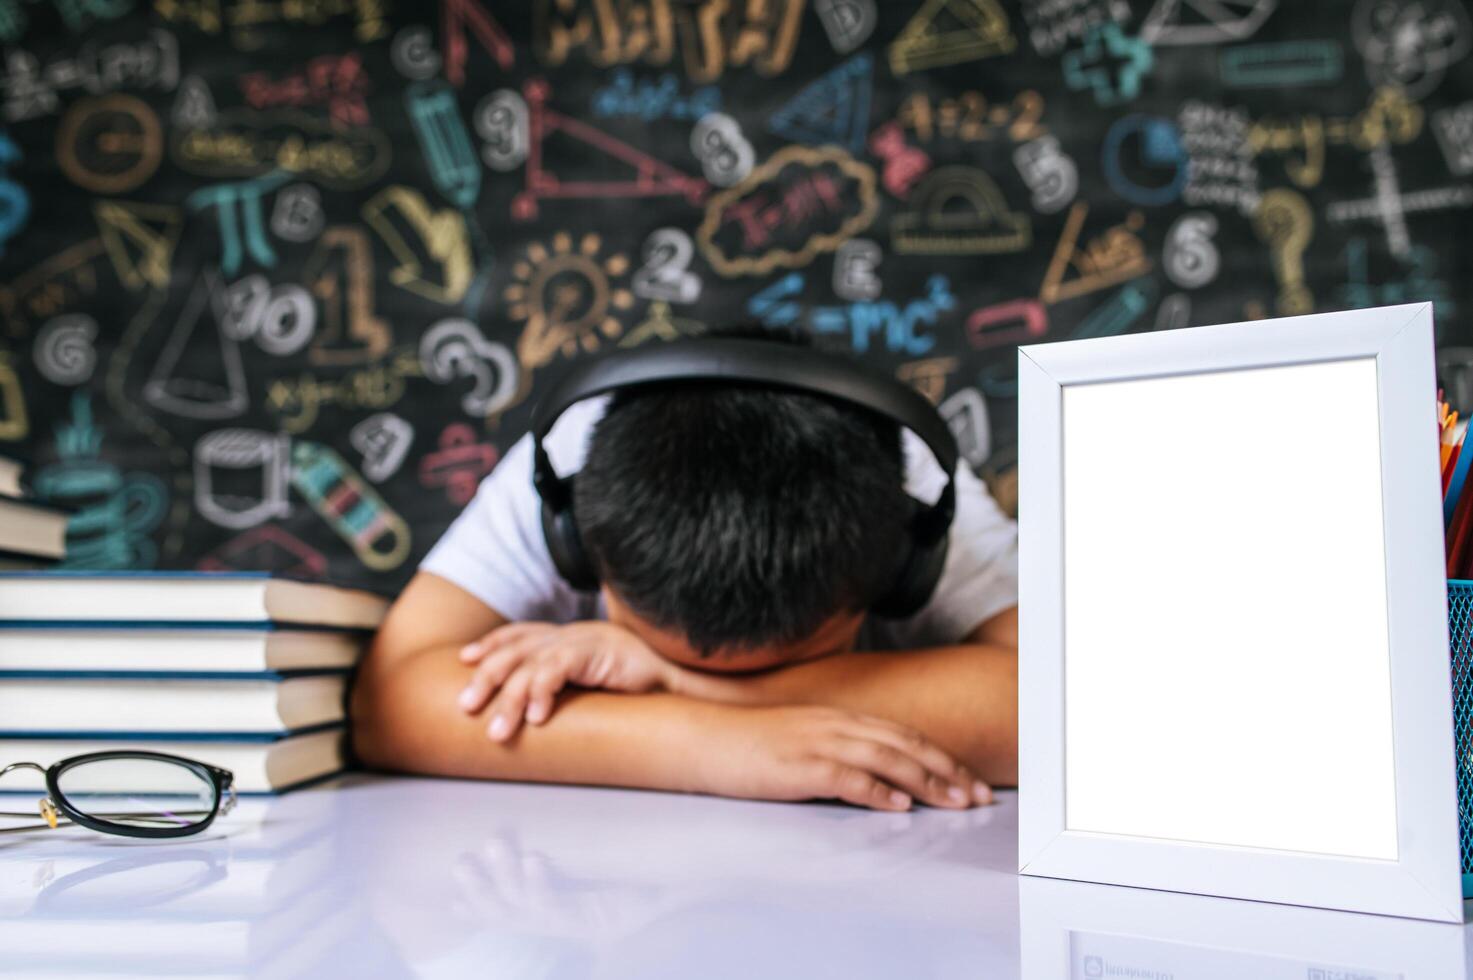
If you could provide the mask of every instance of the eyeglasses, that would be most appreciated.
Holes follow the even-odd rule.
[[[0,834],[57,827],[60,822],[71,822],[98,832],[141,838],[167,838],[188,836],[206,829],[218,816],[229,813],[236,801],[231,771],[170,754],[141,751],[105,751],[66,758],[47,768],[31,762],[17,762],[0,768],[0,778],[15,770],[30,769],[43,774],[47,795],[38,801],[38,811],[45,824],[0,828]],[[0,817],[30,817],[34,814],[0,811]]]

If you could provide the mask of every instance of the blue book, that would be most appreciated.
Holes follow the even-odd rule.
[[[0,621],[54,622],[125,621],[258,624],[285,623],[357,629],[375,629],[387,610],[388,600],[368,592],[274,577],[264,573],[210,572],[108,572],[57,570],[0,573]]]

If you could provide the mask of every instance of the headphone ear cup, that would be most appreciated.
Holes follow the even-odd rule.
[[[550,556],[556,569],[568,584],[579,591],[596,591],[600,585],[599,577],[583,546],[580,533],[570,506],[563,509],[557,508],[544,500],[541,511],[542,528]],[[566,497],[571,501],[571,491]]]
[[[949,530],[944,531],[929,542],[916,539],[913,523],[908,531],[910,546],[890,590],[871,604],[870,611],[881,618],[902,619],[915,615],[928,603],[939,582],[949,547]],[[925,507],[918,502],[914,502],[913,512],[920,513]]]

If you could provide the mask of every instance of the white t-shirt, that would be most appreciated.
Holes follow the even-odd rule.
[[[477,494],[428,554],[420,567],[459,586],[511,621],[569,622],[607,617],[599,594],[576,591],[562,579],[551,560],[541,526],[541,502],[534,486],[531,435],[521,438],[481,483]],[[927,605],[911,618],[896,620],[868,617],[859,639],[858,649],[910,649],[958,643],[988,618],[1017,604],[1017,525],[1002,512],[980,479],[961,463],[956,478],[956,507],[948,553],[938,587]],[[606,396],[577,403],[562,416],[546,440],[546,449],[558,474],[574,473],[581,467],[591,430],[608,405]],[[944,484],[944,473],[921,439],[903,429],[907,492],[919,499],[934,502]]]

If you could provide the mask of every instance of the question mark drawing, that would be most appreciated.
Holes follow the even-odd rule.
[[[1313,296],[1304,280],[1303,255],[1312,237],[1314,224],[1312,210],[1302,195],[1286,188],[1275,188],[1264,193],[1252,220],[1258,237],[1268,245],[1276,277],[1280,287],[1276,302],[1279,315],[1307,314],[1313,311]]]

